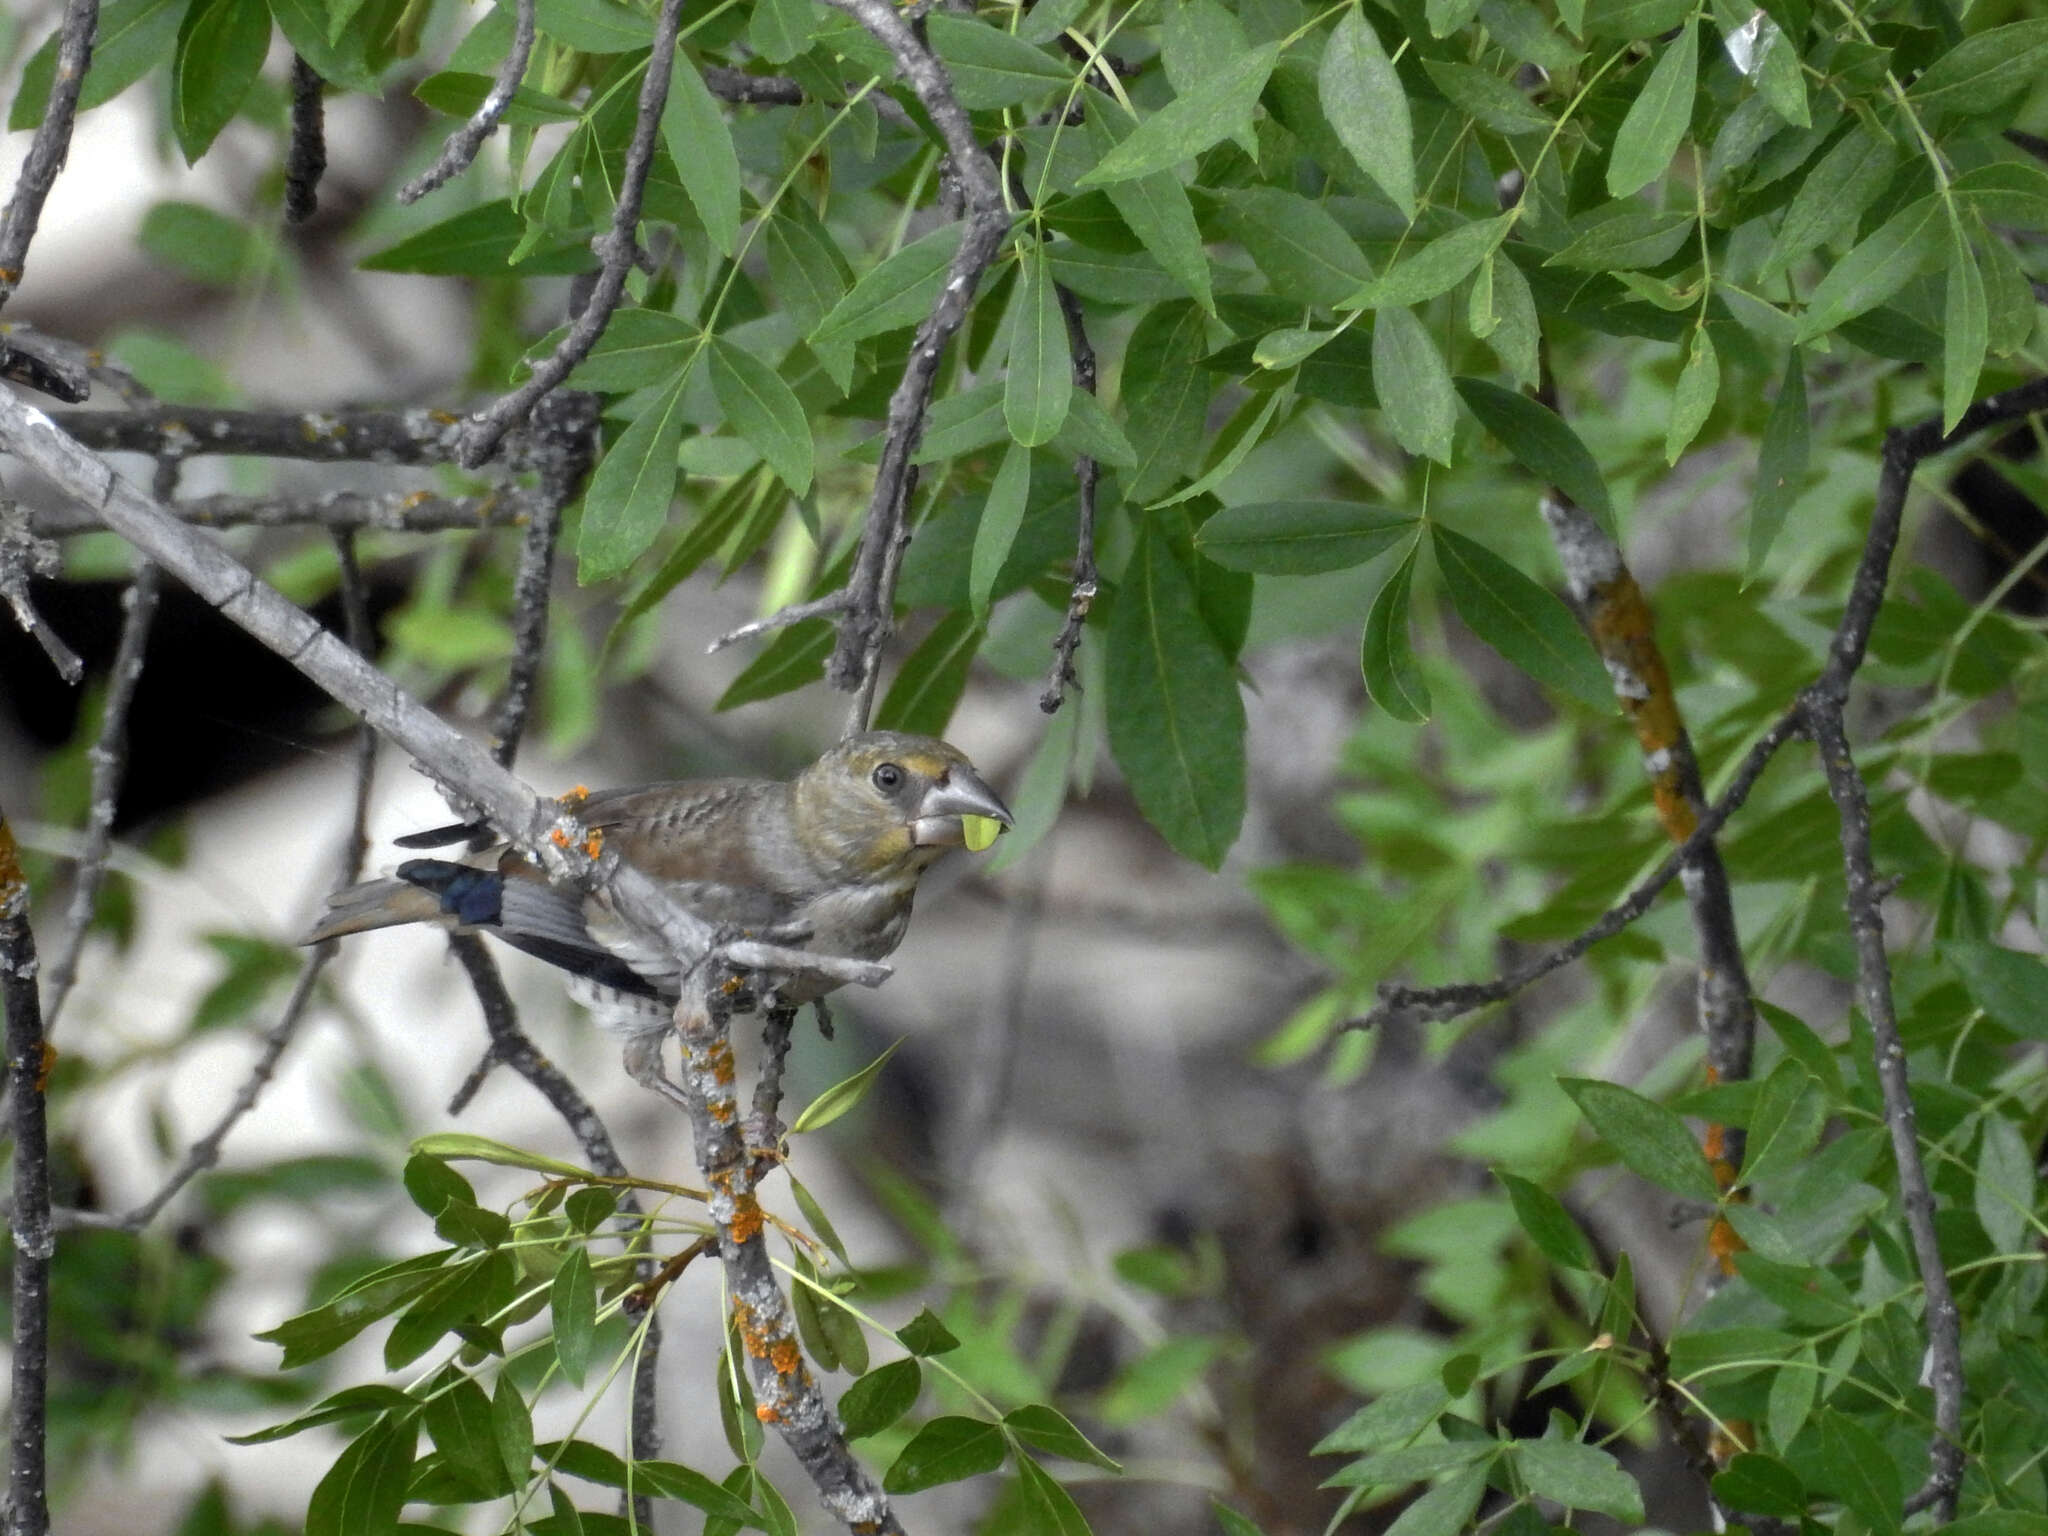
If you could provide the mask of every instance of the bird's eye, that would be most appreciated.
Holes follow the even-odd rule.
[[[904,781],[904,771],[898,764],[886,762],[877,767],[872,774],[872,782],[885,793],[891,793],[898,789]]]

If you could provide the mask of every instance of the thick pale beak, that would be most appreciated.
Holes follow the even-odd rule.
[[[1013,815],[997,794],[971,769],[957,764],[924,795],[910,828],[915,846],[958,847],[969,843],[962,817],[983,817],[1009,828],[1014,822]]]

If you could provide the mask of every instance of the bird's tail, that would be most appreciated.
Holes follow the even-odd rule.
[[[326,910],[298,942],[307,945],[351,934],[404,924],[435,921],[443,917],[443,905],[436,894],[407,881],[385,878],[349,886],[328,896]]]

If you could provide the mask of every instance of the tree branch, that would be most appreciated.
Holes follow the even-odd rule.
[[[61,23],[50,88],[43,115],[30,146],[14,190],[0,218],[0,307],[4,305],[20,285],[30,245],[37,231],[44,203],[67,158],[81,90],[90,66],[98,19],[98,0],[68,0]],[[0,340],[0,353],[10,349]]]
[[[322,79],[303,55],[294,55],[291,76],[291,130],[285,169],[284,213],[287,223],[298,224],[311,220],[318,208],[318,186],[327,166]]]
[[[943,66],[887,0],[828,0],[886,46],[938,132],[966,198],[966,230],[933,307],[916,331],[902,377],[890,400],[884,440],[858,554],[847,587],[848,600],[826,675],[834,687],[856,695],[850,714],[849,733],[866,727],[882,650],[892,628],[895,579],[909,538],[907,509],[918,479],[914,460],[939,364],[949,341],[964,322],[980,280],[997,255],[1011,223],[997,174],[978,141]]]
[[[43,1536],[48,1529],[45,1446],[51,1257],[55,1246],[51,1223],[45,1085],[50,1058],[40,1009],[35,942],[29,919],[30,890],[4,810],[0,807],[0,1006],[5,1012],[6,1077],[13,1144],[13,1174],[10,1225],[13,1249],[11,1295],[12,1344],[9,1455],[5,1528],[7,1536]]]
[[[601,266],[589,294],[568,333],[550,356],[535,364],[526,382],[468,420],[462,429],[457,460],[473,470],[491,457],[510,428],[524,419],[540,399],[555,389],[591,351],[624,296],[624,286],[638,251],[636,235],[646,183],[660,129],[681,22],[683,0],[664,0],[640,89],[637,118],[624,163],[618,197],[609,231],[595,243]]]
[[[700,971],[676,1009],[676,1027],[682,1043],[681,1080],[692,1125],[697,1162],[707,1185],[737,1333],[762,1422],[775,1428],[813,1481],[827,1509],[851,1530],[876,1536],[904,1536],[886,1494],[852,1453],[801,1351],[792,1310],[775,1275],[766,1244],[766,1223],[755,1193],[759,1162],[744,1135],[738,1107],[728,1001],[720,988]]]
[[[183,521],[207,528],[325,528],[335,531],[426,533],[504,527],[530,521],[546,504],[536,492],[510,487],[481,496],[452,498],[422,491],[334,491],[307,496],[218,494],[170,503],[166,509]],[[88,510],[74,503],[31,510],[29,528],[39,538],[61,538],[99,531],[102,525]]]
[[[1075,680],[1073,658],[1098,591],[1098,574],[1095,561],[1095,527],[1099,466],[1093,457],[1083,454],[1074,461],[1077,490],[1077,550],[1070,582],[1070,598],[1066,617],[1054,641],[1054,662],[1039,704],[1046,714],[1056,713],[1063,702],[1067,685]],[[1068,334],[1075,386],[1092,395],[1096,392],[1096,357],[1085,330],[1085,317],[1079,299],[1063,285],[1054,284]]]
[[[469,119],[449,137],[434,164],[399,191],[398,200],[405,205],[416,201],[467,169],[483,145],[494,132],[526,73],[536,35],[535,0],[516,0],[514,39],[486,96]]]

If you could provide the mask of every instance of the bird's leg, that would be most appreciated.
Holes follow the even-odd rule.
[[[688,1112],[693,1106],[685,1090],[665,1074],[661,1050],[671,1030],[666,1026],[658,1030],[651,1030],[634,1036],[626,1043],[622,1055],[623,1063],[628,1073],[636,1083],[659,1094]]]

